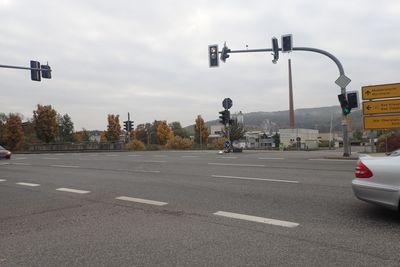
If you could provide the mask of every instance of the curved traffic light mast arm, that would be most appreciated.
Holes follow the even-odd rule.
[[[344,69],[341,63],[335,56],[328,52],[324,50],[315,48],[307,47],[293,47],[292,50],[295,51],[307,51],[322,54],[328,57],[333,61],[334,61],[338,68],[340,76],[339,77],[345,76]],[[343,132],[343,149],[344,151],[343,156],[345,157],[349,157],[350,155],[350,149],[348,139],[347,124],[346,117],[344,114],[342,122]],[[231,50],[227,53],[240,53],[263,52],[273,52],[273,49],[265,48],[267,49],[257,49],[235,50]],[[344,86],[340,86],[341,90],[341,94],[346,94],[346,87]],[[282,51],[282,47],[277,50]]]

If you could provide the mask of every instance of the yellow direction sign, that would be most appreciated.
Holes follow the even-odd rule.
[[[400,128],[400,115],[388,115],[386,116],[363,116],[364,124],[364,129],[385,129]]]
[[[397,84],[388,84],[380,85],[366,86],[362,87],[362,99],[365,100],[377,99],[388,98],[400,97],[400,83],[395,83]]]
[[[392,99],[390,100],[369,101],[367,101],[363,102],[363,114],[365,115],[378,114],[396,113],[400,113],[400,99]]]

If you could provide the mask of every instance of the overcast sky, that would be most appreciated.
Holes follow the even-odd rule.
[[[295,109],[338,105],[337,95],[341,89],[334,83],[340,74],[333,61],[326,57],[315,53],[296,51],[289,54],[281,54],[277,64],[273,64],[271,53],[252,53],[232,54],[226,63],[220,63],[220,68],[208,68],[208,44],[219,44],[220,50],[225,41],[231,50],[246,49],[271,48],[271,37],[291,33],[295,47],[313,47],[328,51],[337,57],[343,65],[346,74],[352,81],[346,89],[362,91],[360,86],[400,82],[400,0],[344,0],[260,1],[210,1],[60,0],[0,0],[0,65],[28,66],[30,60],[39,60],[42,64],[48,61],[53,70],[51,80],[44,79],[40,82],[30,81],[30,71],[0,68],[0,112],[22,114],[25,120],[30,119],[37,104],[51,105],[61,114],[69,113],[76,129],[105,130],[107,125],[107,114],[119,114],[121,122],[126,120],[128,111],[136,124],[157,120],[180,121],[183,126],[193,124],[197,115],[202,115],[205,120],[217,119],[224,98],[229,97],[233,100],[232,112],[276,111],[288,109],[288,58],[292,59],[294,102]]]

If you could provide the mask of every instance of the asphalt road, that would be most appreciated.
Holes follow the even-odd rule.
[[[350,185],[356,160],[327,159],[331,152],[249,152],[219,155],[215,152],[203,151],[174,152],[168,151],[151,152],[54,154],[18,154],[8,161],[0,160],[0,266],[400,266],[400,217],[397,213],[359,201],[353,195]]]

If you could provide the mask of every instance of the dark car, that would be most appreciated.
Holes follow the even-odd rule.
[[[0,147],[0,159],[10,159],[11,157],[11,155],[12,153],[1,146]]]

